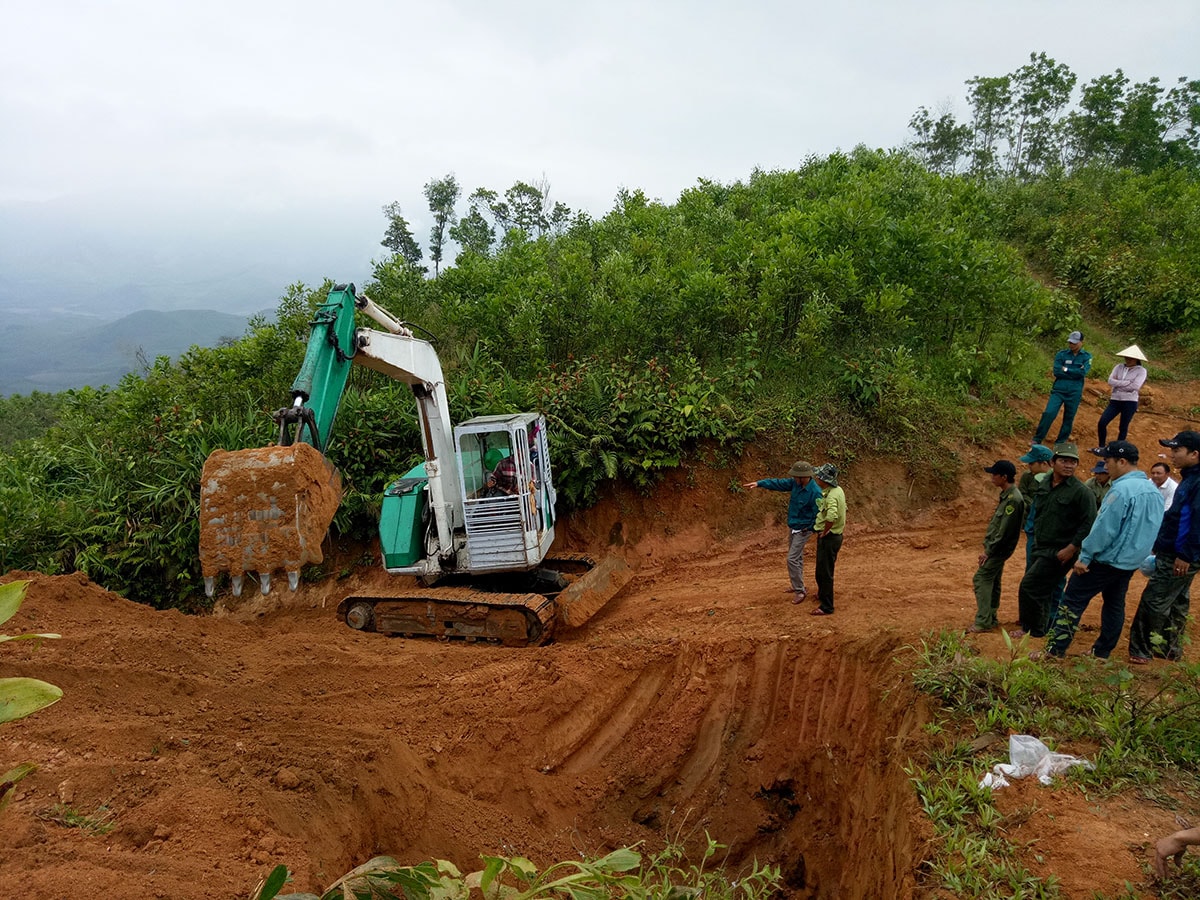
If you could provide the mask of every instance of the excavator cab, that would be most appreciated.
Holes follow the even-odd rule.
[[[544,418],[536,413],[476,417],[455,427],[455,443],[463,495],[466,548],[471,572],[511,571],[537,566],[548,553],[554,538],[554,512],[555,496],[548,460]]]

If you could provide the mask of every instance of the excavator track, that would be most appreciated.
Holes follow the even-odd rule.
[[[506,593],[482,591],[467,587],[432,587],[414,589],[379,597],[357,595],[345,598],[338,606],[338,615],[350,628],[408,637],[419,636],[489,642],[514,647],[538,645],[550,637],[555,619],[555,598],[535,593]]]

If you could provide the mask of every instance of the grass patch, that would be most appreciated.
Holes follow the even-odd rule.
[[[36,814],[38,818],[68,828],[76,828],[90,835],[103,835],[109,833],[115,826],[115,813],[102,803],[90,814],[83,813],[66,804],[56,803],[51,807]]]
[[[1125,666],[1081,656],[1056,665],[1029,661],[1027,641],[1013,644],[1006,635],[1007,655],[1000,659],[985,658],[959,634],[944,632],[928,636],[916,650],[919,659],[913,675],[916,687],[940,701],[941,712],[926,730],[942,744],[908,769],[920,801],[935,828],[941,845],[926,867],[931,887],[942,887],[960,897],[1059,897],[1056,879],[1033,876],[1020,862],[1020,849],[1005,837],[1007,819],[992,802],[991,791],[977,785],[986,767],[971,740],[978,735],[1019,733],[1036,736],[1052,748],[1065,744],[1080,749],[1095,766],[1093,770],[1072,769],[1068,777],[1092,795],[1108,796],[1135,789],[1142,800],[1170,807],[1178,792],[1195,797],[1200,790],[1200,666],[1182,664],[1133,675]],[[1192,860],[1159,896],[1200,896],[1192,879],[1199,864]],[[1177,895],[1180,884],[1193,886]]]

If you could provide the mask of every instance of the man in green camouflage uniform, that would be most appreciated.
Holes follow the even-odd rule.
[[[1021,493],[1015,484],[1016,468],[1009,460],[998,460],[983,470],[991,476],[993,485],[1001,489],[999,500],[985,535],[983,551],[973,581],[977,605],[977,612],[974,623],[968,630],[975,633],[988,631],[998,625],[997,613],[1000,604],[1002,572],[1006,561],[1013,553],[1019,541],[1024,515],[1024,503]]]

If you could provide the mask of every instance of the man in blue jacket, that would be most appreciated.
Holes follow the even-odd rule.
[[[1153,482],[1137,466],[1140,450],[1128,441],[1112,441],[1100,449],[1099,455],[1106,458],[1109,471],[1114,478],[1088,534],[1083,541],[1060,607],[1048,635],[1046,654],[1053,657],[1064,657],[1084,612],[1096,594],[1101,594],[1103,602],[1100,631],[1090,652],[1094,656],[1107,659],[1118,642],[1124,625],[1126,595],[1131,577],[1153,546],[1163,519],[1161,496]]]
[[[1068,347],[1056,353],[1052,370],[1053,386],[1044,411],[1037,427],[1033,442],[1036,446],[1043,443],[1061,408],[1063,412],[1063,418],[1056,443],[1069,441],[1075,416],[1081,401],[1085,378],[1090,370],[1092,358],[1090,353],[1082,349],[1083,337],[1081,332],[1073,331],[1067,336]]]
[[[1155,568],[1143,592],[1130,630],[1129,649],[1131,664],[1147,664],[1153,655],[1173,660],[1182,659],[1182,644],[1190,605],[1189,588],[1200,566],[1200,432],[1189,430],[1158,442],[1172,451],[1171,459],[1180,470],[1180,481],[1170,508],[1166,512],[1154,544]]]
[[[822,491],[813,479],[814,469],[809,462],[797,461],[791,467],[786,478],[769,478],[743,484],[746,489],[761,488],[774,491],[790,492],[788,511],[788,522],[790,533],[787,563],[790,581],[789,593],[793,594],[793,603],[799,603],[805,600],[807,595],[803,574],[803,553],[808,540],[812,537],[814,524],[817,514],[817,501],[822,495]]]

